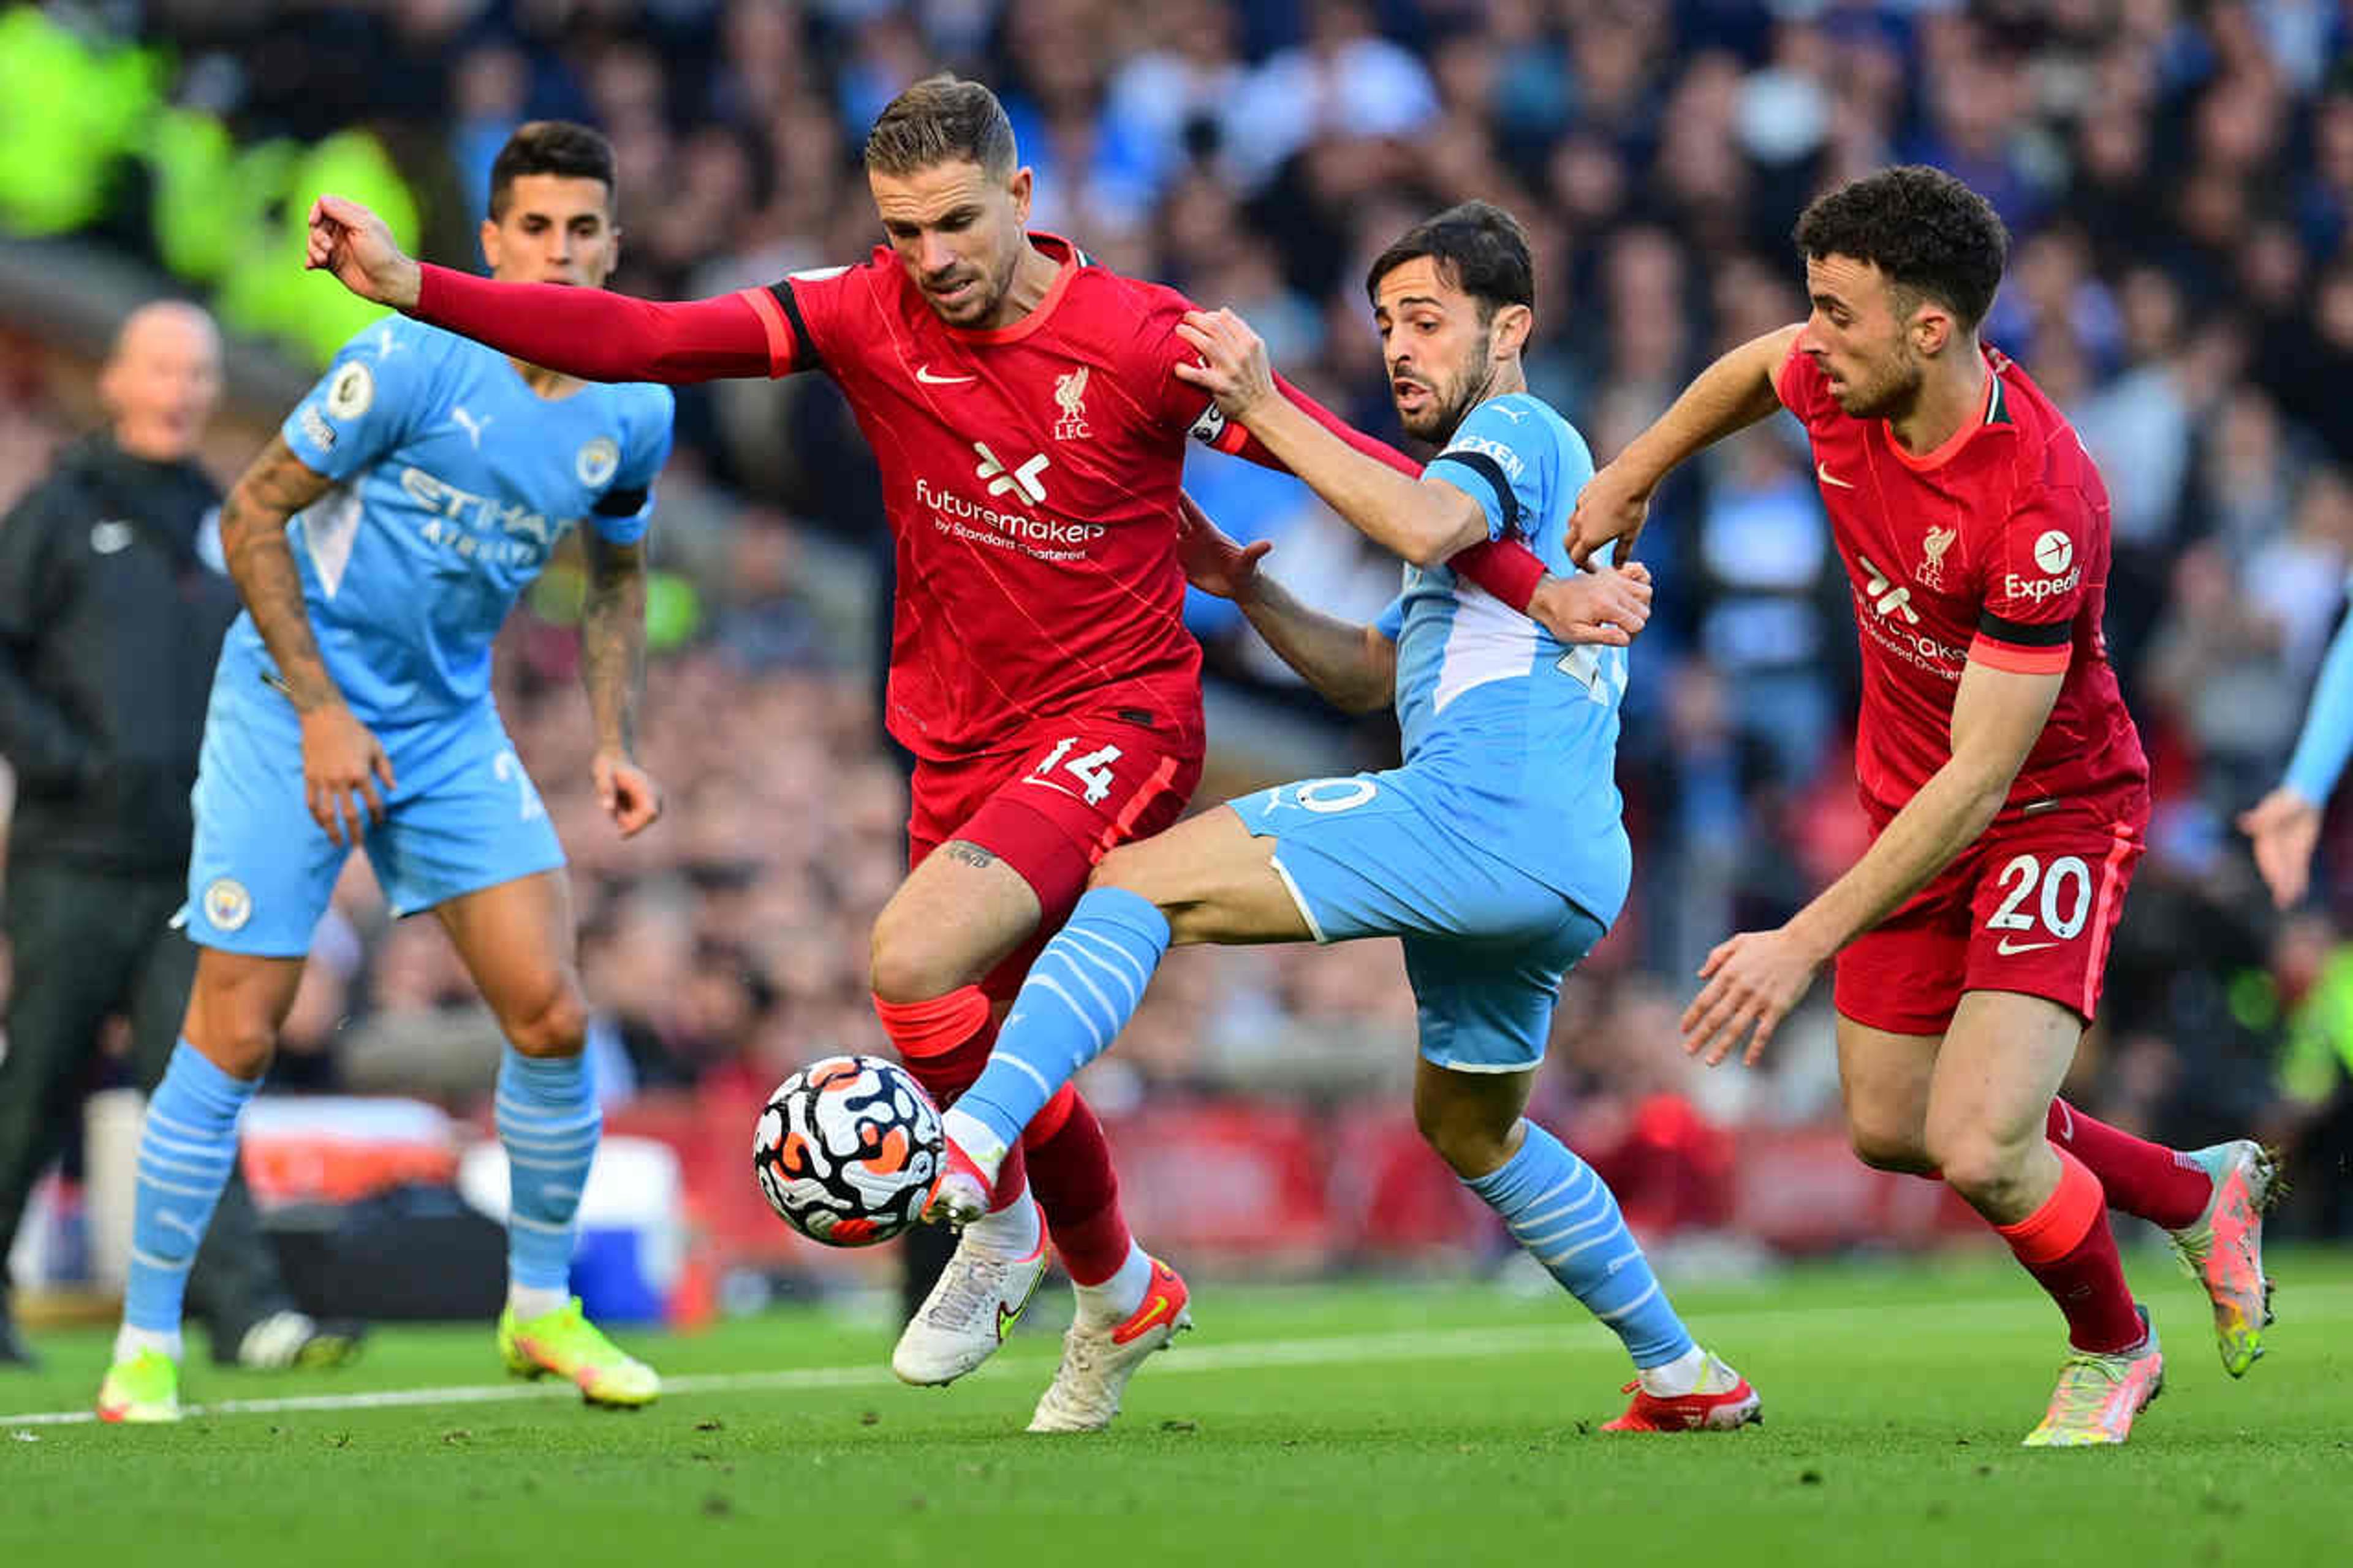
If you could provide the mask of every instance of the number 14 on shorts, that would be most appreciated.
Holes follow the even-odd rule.
[[[1076,779],[1083,788],[1082,799],[1090,805],[1102,804],[1115,785],[1111,766],[1124,755],[1120,747],[1107,743],[1076,757],[1070,755],[1082,742],[1082,737],[1073,736],[1061,739],[1040,760],[1027,778],[1067,794],[1079,794],[1056,774],[1058,770]]]

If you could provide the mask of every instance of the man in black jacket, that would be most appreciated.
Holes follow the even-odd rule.
[[[211,319],[195,306],[165,302],[142,307],[126,321],[99,382],[111,426],[70,447],[0,525],[0,748],[16,777],[0,925],[11,942],[13,975],[0,1067],[0,1366],[30,1362],[8,1313],[5,1261],[35,1180],[60,1150],[109,1015],[128,1016],[138,1079],[152,1089],[173,1051],[193,976],[196,951],[172,920],[183,901],[192,833],[191,799],[212,672],[239,601],[221,560],[217,524],[220,491],[192,457],[219,394],[219,343]],[[292,1308],[240,1174],[232,1178],[191,1280],[191,1294],[210,1323],[216,1359],[263,1366],[334,1363],[356,1348],[355,1330],[325,1329]]]

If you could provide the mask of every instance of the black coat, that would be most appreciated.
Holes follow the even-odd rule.
[[[224,635],[240,607],[236,589],[221,565],[217,530],[220,490],[194,462],[156,463],[128,456],[101,434],[79,442],[0,524],[0,749],[15,770],[18,794],[8,841],[11,859],[75,862],[120,871],[184,874],[193,836],[190,792],[195,776],[209,687]]]

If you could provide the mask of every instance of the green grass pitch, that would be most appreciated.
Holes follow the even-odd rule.
[[[1603,1436],[1627,1371],[1614,1342],[1567,1301],[1479,1285],[1372,1283],[1281,1289],[1200,1280],[1196,1331],[1138,1374],[1118,1428],[1105,1436],[1028,1437],[1020,1429],[1056,1355],[1054,1299],[993,1363],[950,1392],[901,1388],[885,1368],[892,1325],[795,1309],[688,1337],[621,1336],[671,1380],[663,1402],[635,1415],[584,1409],[567,1390],[501,1382],[488,1328],[384,1330],[361,1364],[332,1374],[223,1373],[196,1357],[183,1394],[212,1407],[169,1429],[34,1418],[88,1407],[107,1343],[93,1331],[40,1335],[44,1372],[0,1374],[0,1565],[624,1564],[1763,1564],[1914,1568],[1934,1565],[2341,1563],[2353,1531],[2353,1255],[2308,1253],[2275,1257],[2280,1317],[2264,1360],[2240,1384],[2220,1370],[2200,1295],[2158,1254],[2136,1254],[2129,1267],[2167,1343],[2168,1386],[2124,1450],[2024,1452],[2016,1445],[2042,1411],[2062,1349],[2057,1315],[2023,1278],[1996,1260],[1799,1269],[1765,1283],[1678,1291],[1694,1331],[1746,1372],[1765,1394],[1766,1426],[1726,1436]]]

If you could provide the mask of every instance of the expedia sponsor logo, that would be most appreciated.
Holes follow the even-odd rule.
[[[2028,578],[2017,574],[2006,574],[2004,580],[2004,592],[2009,597],[2039,603],[2068,594],[2079,585],[2083,574],[2079,568],[2066,574],[2063,577]]]
[[[1212,401],[1188,428],[1188,435],[1194,439],[1202,443],[1212,445],[1221,437],[1227,427],[1227,418],[1220,407]]]

